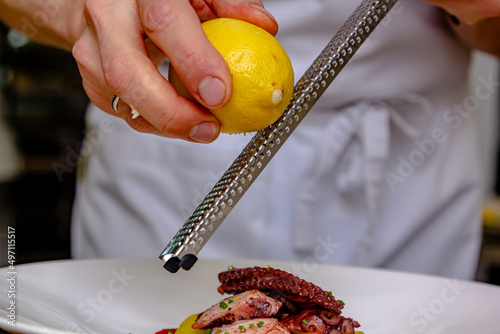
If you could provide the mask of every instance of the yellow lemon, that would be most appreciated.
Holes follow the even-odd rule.
[[[192,326],[195,322],[198,316],[198,314],[193,314],[185,319],[179,326],[175,333],[178,334],[206,334],[206,330],[194,329],[193,330]]]
[[[204,22],[202,26],[209,40],[224,58],[229,66],[233,82],[233,90],[231,100],[224,106],[217,109],[210,110],[221,123],[221,132],[230,133],[242,133],[258,131],[269,126],[279,118],[288,104],[293,92],[294,78],[292,65],[286,52],[276,38],[263,29],[250,23],[240,20],[224,18],[220,18]],[[177,75],[171,68],[169,72],[169,79],[180,95],[190,98],[189,94]]]

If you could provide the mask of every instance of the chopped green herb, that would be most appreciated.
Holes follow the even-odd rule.
[[[229,334],[229,332],[224,332],[224,334]]]
[[[250,323],[249,326],[249,328],[253,328],[254,327],[254,323]]]
[[[230,300],[229,298],[228,303],[233,303],[234,302],[231,298]]]
[[[345,303],[341,300],[339,300],[337,301],[343,305],[345,305]]]
[[[168,334],[173,334],[173,332],[171,331],[169,331]]]
[[[228,270],[232,270],[236,268],[235,267],[231,265],[229,267],[228,265]]]
[[[212,331],[210,328],[206,330],[206,334],[211,334],[212,332]]]
[[[263,321],[259,321],[257,324],[257,325],[260,329],[264,323]]]
[[[243,325],[241,325],[237,327],[239,328],[241,333],[244,333],[246,330]]]
[[[221,333],[222,331],[223,330],[219,329],[215,332],[217,333]]]
[[[228,308],[228,304],[222,301],[221,303],[220,301],[220,307],[225,308],[223,309]]]
[[[302,320],[302,323],[305,325],[307,325],[307,321],[306,320]]]
[[[332,291],[328,291],[328,296],[331,297],[333,296]]]

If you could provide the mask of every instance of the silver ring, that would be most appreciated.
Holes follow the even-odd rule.
[[[119,102],[120,98],[116,95],[115,94],[112,100],[112,109],[117,113],[119,113],[118,109],[117,111],[117,106]]]
[[[112,100],[112,109],[117,113],[119,113],[118,109],[117,111],[117,106],[120,100],[121,99],[117,96],[115,94]],[[132,119],[135,119],[141,115],[139,113],[133,106],[129,105],[130,109],[131,107]]]

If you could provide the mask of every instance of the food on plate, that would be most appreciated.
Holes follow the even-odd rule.
[[[218,289],[221,294],[231,294],[201,313],[188,317],[175,332],[175,334],[203,334],[200,330],[208,334],[355,334],[355,328],[360,326],[358,322],[341,314],[344,304],[341,300],[336,300],[330,291],[325,291],[315,284],[308,282],[280,269],[256,267],[238,269],[232,268],[219,274],[219,280],[221,284]]]
[[[225,325],[225,324],[232,323],[235,319],[244,320],[242,319],[264,318],[270,317],[277,313],[281,307],[282,303],[268,296],[264,293],[258,290],[249,290],[232,296],[228,297],[200,314],[192,327],[196,329],[211,328]]]
[[[258,131],[274,123],[281,115],[287,106],[293,93],[294,79],[292,64],[286,52],[277,39],[264,29],[250,23],[240,20],[228,18],[217,18],[203,23],[202,27],[208,39],[224,58],[230,70],[233,84],[231,98],[225,106],[210,110],[221,123],[221,132],[230,133],[244,133]],[[191,95],[181,81],[175,69],[169,68],[169,80],[180,96],[193,100]]]

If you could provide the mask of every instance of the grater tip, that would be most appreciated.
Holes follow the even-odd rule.
[[[180,268],[180,261],[178,257],[172,257],[166,261],[164,265],[164,268],[168,271],[172,273],[176,273]]]
[[[172,273],[176,273],[181,267],[185,270],[190,270],[196,262],[198,260],[197,256],[196,256],[192,254],[186,254],[180,260],[179,258],[175,256],[171,257],[165,262],[164,267],[166,270]]]
[[[188,254],[184,255],[180,262],[180,266],[185,270],[190,270],[196,262],[198,259],[196,255],[191,254]]]

